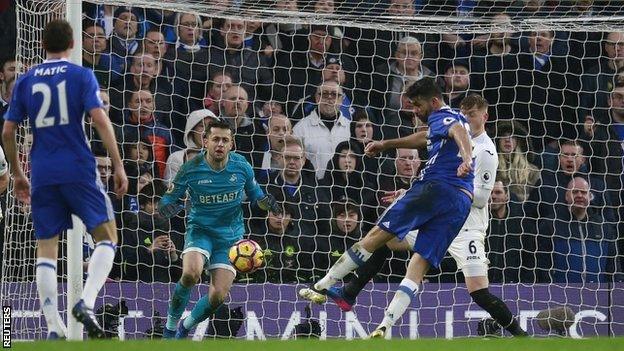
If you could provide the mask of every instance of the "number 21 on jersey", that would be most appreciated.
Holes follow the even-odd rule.
[[[47,83],[37,83],[32,86],[32,95],[41,94],[43,98],[39,111],[35,119],[35,128],[42,128],[54,126],[56,122],[56,116],[48,116],[48,114],[52,100],[53,94],[58,98],[58,105],[60,117],[58,124],[61,125],[66,125],[69,123],[66,88],[66,81],[64,80],[56,85],[56,94],[52,93],[52,89]]]

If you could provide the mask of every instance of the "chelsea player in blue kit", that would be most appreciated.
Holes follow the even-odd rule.
[[[194,158],[183,165],[173,181],[172,185],[159,204],[160,213],[170,218],[184,208],[183,196],[188,195],[191,205],[188,217],[187,230],[183,252],[183,271],[181,279],[176,285],[169,307],[166,325],[163,334],[164,338],[185,338],[193,327],[211,316],[222,304],[232,285],[236,272],[229,262],[228,251],[233,244],[242,238],[244,231],[243,214],[241,204],[245,195],[252,204],[262,210],[281,214],[281,209],[270,194],[265,195],[256,181],[251,165],[242,156],[231,151],[233,144],[233,134],[227,122],[220,121],[208,124],[204,138],[204,150]],[[197,302],[190,315],[177,325],[190,297],[191,288],[198,283],[205,268],[210,271],[211,276],[208,294],[204,296]]]
[[[468,123],[464,116],[444,104],[442,94],[433,79],[427,77],[415,82],[405,93],[412,100],[417,117],[430,126],[428,131],[419,132],[403,138],[368,143],[364,152],[370,157],[388,149],[401,148],[417,149],[426,146],[429,152],[429,159],[416,182],[384,212],[373,229],[360,241],[347,250],[322,279],[310,287],[299,290],[299,296],[316,303],[325,303],[327,289],[368,260],[373,252],[394,238],[404,239],[411,230],[420,229],[413,248],[414,253],[408,266],[407,272],[386,312],[383,322],[370,337],[383,337],[385,333],[405,311],[430,266],[438,267],[446,252],[466,220],[470,210],[474,185],[472,150]]]
[[[90,337],[99,338],[105,336],[94,315],[93,308],[97,294],[104,284],[112,267],[117,241],[116,227],[111,202],[105,192],[84,132],[83,119],[85,112],[89,114],[111,157],[114,168],[115,192],[119,198],[126,193],[128,184],[116,143],[111,123],[103,109],[96,79],[92,70],[70,63],[67,59],[73,46],[71,27],[67,21],[55,20],[48,23],[44,30],[42,43],[48,58],[41,64],[34,67],[17,80],[3,130],[2,136],[14,183],[15,194],[22,203],[31,203],[33,224],[37,245],[36,281],[41,306],[47,325],[49,339],[64,338],[66,329],[57,308],[57,280],[58,234],[72,227],[71,214],[77,215],[84,223],[97,244],[89,261],[88,275],[80,301],[72,309],[72,313],[85,327]],[[32,188],[19,163],[15,138],[18,124],[28,118],[32,129],[34,142],[31,152],[31,176]]]

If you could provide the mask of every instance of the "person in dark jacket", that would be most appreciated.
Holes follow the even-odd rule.
[[[542,219],[539,225],[537,260],[538,277],[547,282],[566,283],[589,283],[608,282],[613,280],[615,274],[621,272],[616,267],[616,245],[617,233],[614,225],[608,222],[595,211],[588,211],[592,195],[587,181],[581,177],[574,177],[568,184],[565,198],[567,204],[555,206],[555,219]]]

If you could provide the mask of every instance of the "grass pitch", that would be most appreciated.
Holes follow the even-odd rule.
[[[11,348],[15,350],[72,351],[196,351],[214,350],[219,351],[282,351],[313,350],[340,351],[438,351],[465,351],[469,350],[488,351],[554,351],[558,350],[571,351],[599,351],[624,350],[624,338],[563,339],[556,338],[500,339],[481,339],[473,338],[448,340],[439,339],[401,340],[329,340],[325,341],[313,340],[298,340],[282,341],[278,340],[256,341],[230,340],[206,340],[201,342],[152,340],[125,341],[123,342],[111,340],[80,342],[14,342]]]

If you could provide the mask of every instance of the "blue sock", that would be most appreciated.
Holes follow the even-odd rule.
[[[179,281],[175,287],[173,296],[169,305],[166,326],[167,329],[172,330],[176,330],[177,324],[183,313],[190,298],[191,288],[184,287]]]
[[[186,329],[190,329],[208,318],[213,315],[216,310],[221,306],[221,303],[215,306],[213,306],[210,304],[208,295],[205,295],[199,300],[191,312],[190,316],[184,320],[184,326]]]

